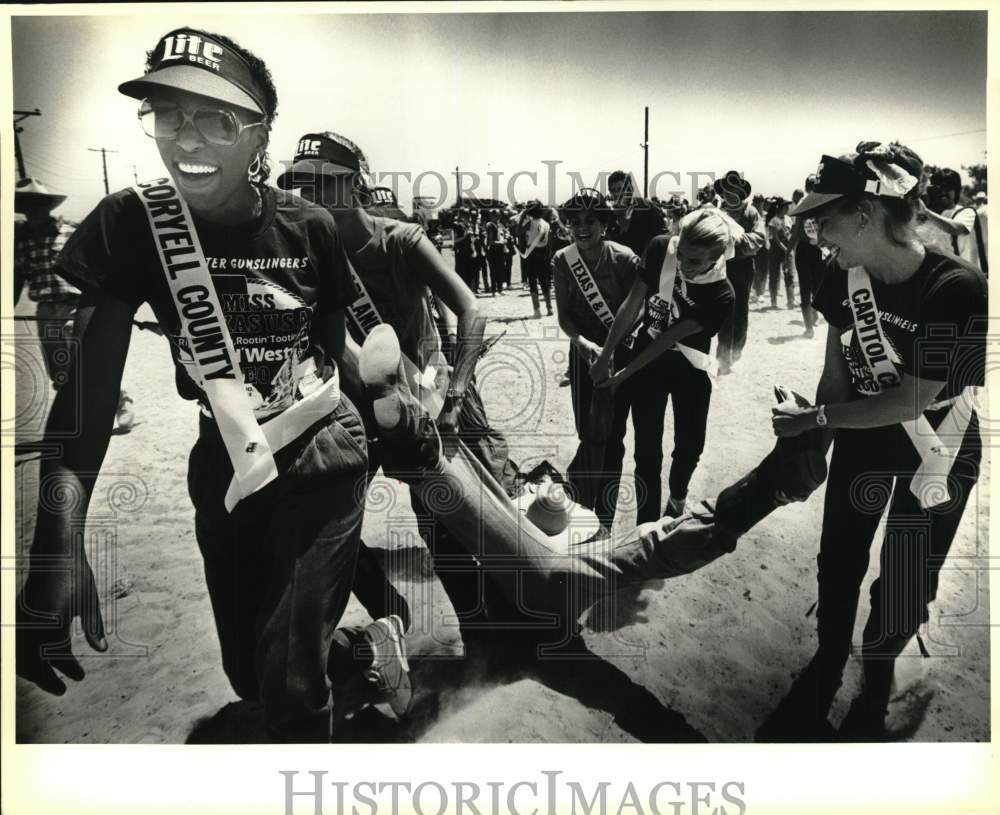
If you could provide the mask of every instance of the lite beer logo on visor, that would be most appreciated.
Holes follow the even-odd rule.
[[[164,38],[164,52],[159,64],[184,58],[189,62],[194,62],[217,71],[221,71],[221,58],[225,51],[223,47],[196,35],[179,33]]]
[[[307,158],[315,158],[320,156],[321,140],[305,138],[298,143],[296,154],[296,159]]]

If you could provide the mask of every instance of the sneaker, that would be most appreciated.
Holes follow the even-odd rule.
[[[568,374],[564,373],[560,378],[558,383],[559,387],[565,387],[571,385],[571,380]]]
[[[807,327],[804,333],[805,338],[812,338],[815,336],[813,327]]]
[[[412,688],[409,676],[409,667],[405,650],[405,642],[402,621],[396,614],[372,622],[365,630],[365,636],[371,646],[373,654],[373,662],[366,672],[366,679],[377,686],[385,695],[385,699],[397,716],[404,716],[408,711],[412,698]]]
[[[553,316],[553,311],[551,307],[547,307],[547,316]]]
[[[539,309],[535,309],[532,316],[533,319],[541,319],[542,315],[540,310]]]
[[[663,515],[667,517],[678,518],[685,514],[687,507],[685,499],[676,499],[670,495],[663,511]]]
[[[731,373],[732,368],[730,363],[725,361],[719,361],[718,368],[718,375],[720,376],[727,375]]]

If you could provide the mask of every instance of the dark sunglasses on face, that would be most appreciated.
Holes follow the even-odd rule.
[[[138,117],[146,135],[157,140],[175,140],[186,123],[190,122],[201,136],[210,144],[228,146],[235,145],[244,130],[252,127],[265,125],[265,122],[242,123],[233,112],[223,109],[199,106],[190,111],[185,110],[173,103],[163,102],[154,103],[144,99],[139,108]]]

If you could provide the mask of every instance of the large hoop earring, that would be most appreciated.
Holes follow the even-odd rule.
[[[262,169],[263,164],[262,159],[262,154],[258,152],[248,167],[247,172],[248,181],[255,184],[259,179]]]

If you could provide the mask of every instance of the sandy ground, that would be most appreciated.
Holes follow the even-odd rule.
[[[408,599],[415,619],[409,642],[418,689],[410,722],[397,723],[383,706],[365,709],[345,724],[343,740],[511,742],[748,741],[815,648],[815,575],[823,495],[780,510],[743,538],[737,550],[694,575],[659,583],[616,603],[617,629],[585,632],[586,656],[489,672],[476,660],[462,660],[453,614],[412,525],[407,488],[380,476],[369,494],[363,537],[385,560],[388,574]],[[47,743],[182,743],[186,741],[254,741],[261,737],[259,710],[237,700],[223,673],[186,491],[186,459],[196,434],[196,409],[176,396],[167,345],[159,336],[135,329],[125,379],[138,419],[131,434],[114,436],[90,511],[91,540],[102,542],[97,569],[103,590],[111,653],[94,656],[78,631],[73,644],[89,675],[57,699],[18,679],[16,732],[19,741]],[[965,513],[924,638],[932,659],[921,658],[915,646],[900,661],[890,723],[899,738],[920,741],[983,741],[990,737],[987,571],[989,466]],[[492,420],[509,438],[514,458],[529,465],[546,457],[563,469],[574,451],[569,390],[558,386],[568,349],[553,316],[531,321],[528,295],[518,288],[502,297],[479,299],[492,335],[506,329],[505,339],[479,364],[480,383]],[[753,308],[745,357],[732,374],[717,381],[713,395],[706,450],[691,486],[691,499],[711,498],[758,462],[773,444],[769,423],[772,382],[812,394],[821,365],[825,324],[815,340],[804,339],[799,311]],[[15,332],[19,444],[40,438],[49,397],[31,322],[5,322],[5,333]],[[18,554],[26,552],[32,538],[38,487],[38,454],[19,455],[15,476]],[[837,723],[858,687],[859,669],[853,658],[831,717]],[[352,598],[344,622],[363,625],[368,616]],[[635,512],[624,498],[616,525],[632,525]],[[632,433],[627,438],[626,479],[631,476]],[[866,615],[868,572],[856,640]],[[665,450],[671,449],[671,418],[668,410]],[[21,302],[17,314],[31,314],[32,304]]]

